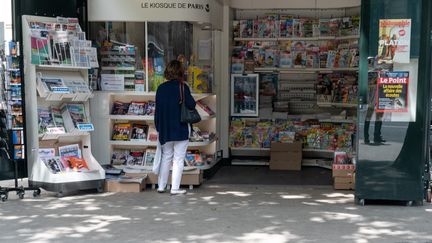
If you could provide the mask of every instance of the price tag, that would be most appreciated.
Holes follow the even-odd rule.
[[[89,123],[80,123],[82,124],[78,124],[77,127],[79,131],[85,132],[94,131],[94,127],[93,124]]]

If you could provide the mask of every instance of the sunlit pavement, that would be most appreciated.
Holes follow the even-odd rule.
[[[335,191],[330,187],[259,186],[245,185],[240,186],[224,185],[205,185],[191,191],[185,196],[172,196],[149,190],[141,193],[108,193],[71,196],[58,199],[45,192],[41,198],[34,199],[29,195],[23,200],[19,200],[15,195],[11,195],[8,201],[0,204],[0,242],[170,242],[202,242],[211,243],[234,242],[359,242],[432,242],[432,206],[428,204],[420,207],[390,206],[354,206],[352,191]]]

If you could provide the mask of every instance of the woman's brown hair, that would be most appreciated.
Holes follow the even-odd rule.
[[[164,72],[164,76],[166,80],[174,80],[183,81],[184,71],[183,66],[181,62],[176,60],[172,60],[166,67]]]

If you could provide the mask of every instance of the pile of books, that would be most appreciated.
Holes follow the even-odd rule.
[[[38,152],[40,160],[47,166],[51,173],[56,174],[70,172],[89,172],[90,169],[87,163],[84,159],[79,144],[72,144],[63,146],[50,148],[40,148]]]
[[[332,18],[328,19],[322,18],[295,18],[294,16],[288,15],[269,14],[254,20],[250,19],[246,20],[237,20],[233,21],[233,34],[234,38],[279,38],[277,37],[285,38],[316,37],[339,36],[359,35],[360,23],[360,17],[358,16],[338,18]]]
[[[77,18],[69,18],[57,17],[56,22],[29,22],[29,26],[31,30],[31,63],[37,65],[62,65],[95,68],[99,67],[96,48],[92,47],[92,42],[87,40],[85,35],[80,26]]]
[[[131,103],[127,103],[118,101],[115,101],[113,104],[111,114],[114,115],[128,115],[149,116],[153,116],[155,112],[155,102],[153,101],[142,102],[132,101]]]

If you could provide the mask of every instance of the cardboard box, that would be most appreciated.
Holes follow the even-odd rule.
[[[350,190],[354,189],[354,187],[352,183],[335,183],[334,185],[334,189],[337,190]]]
[[[292,143],[286,143],[272,142],[270,151],[273,152],[302,152],[302,143],[298,142]]]
[[[121,183],[120,181],[116,180],[106,180],[105,183],[105,191],[108,192],[140,192],[144,190],[145,190],[145,183]]]
[[[270,170],[290,170],[299,171],[301,170],[302,154],[302,143],[280,143],[272,142],[270,153]]]
[[[341,184],[348,183],[352,184],[353,182],[353,181],[352,177],[334,177],[334,183],[337,184]]]
[[[201,184],[203,180],[203,174],[201,170],[196,170],[192,171],[185,171],[182,176],[181,183],[181,185],[201,185]],[[157,184],[158,182],[158,175],[157,175],[153,173],[149,173],[147,179],[147,183],[150,184]],[[170,175],[168,179],[168,184],[171,184],[171,174],[172,176],[171,172]]]
[[[352,176],[355,171],[355,165],[351,164],[333,164],[332,171],[333,178],[334,177],[352,177]]]

